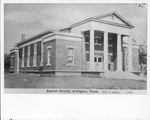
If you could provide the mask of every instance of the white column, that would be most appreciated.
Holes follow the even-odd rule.
[[[108,32],[104,32],[104,70],[107,71],[108,71]]]
[[[24,52],[25,54],[24,50],[25,50],[23,46],[22,51],[22,63],[21,67],[24,67]]]
[[[121,41],[121,34],[117,34],[117,71],[122,71],[122,55],[121,46],[122,48]]]
[[[38,66],[36,64],[37,52],[37,43],[35,43],[34,46],[34,52],[33,63],[33,67],[34,67]]]
[[[94,71],[95,68],[94,63],[94,30],[92,30],[94,29],[90,30],[90,70],[93,71]]]
[[[27,67],[30,67],[30,44],[28,47],[28,54],[27,63]]]
[[[128,42],[128,71],[132,72],[131,71],[133,70],[132,65],[132,39],[133,38],[129,37]]]
[[[17,57],[17,67],[16,65],[17,69],[16,67],[16,73],[19,73],[19,49],[17,47],[17,53],[16,51]]]
[[[41,42],[41,66],[43,66],[43,39]]]

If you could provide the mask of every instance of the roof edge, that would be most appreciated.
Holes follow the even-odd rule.
[[[133,27],[134,29],[134,26],[130,26],[124,25],[118,23],[114,23],[109,21],[97,19],[93,18],[89,18],[89,19],[84,20],[74,24],[69,27],[72,28],[80,25],[90,21],[94,21],[103,23],[107,24],[111,24],[112,25],[124,27],[132,29]]]
[[[119,14],[117,12],[113,11],[114,12],[103,14],[104,15],[99,15],[94,17],[92,17],[96,19],[100,18],[111,15],[115,15],[122,20],[127,24],[132,27],[134,27],[132,24],[125,19]]]
[[[38,37],[40,37],[46,34],[54,32],[55,30],[48,29],[44,31],[30,37],[24,40],[19,42],[16,44],[17,46],[24,43],[25,42],[27,42],[34,39]]]

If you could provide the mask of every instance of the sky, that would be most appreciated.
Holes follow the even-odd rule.
[[[92,3],[76,4],[63,4],[65,3],[59,4],[61,3],[52,4],[48,3],[48,4],[8,4],[8,3],[4,5],[4,52],[7,53],[14,47],[17,42],[21,41],[21,34],[25,34],[27,38],[31,36],[46,30],[49,29],[57,29],[67,27],[75,23],[88,18],[91,17],[107,13],[114,11],[121,15],[123,17],[128,21],[136,27],[132,29],[131,34],[132,36],[136,36],[136,37],[145,39],[146,41],[147,35],[147,7],[146,5],[142,6],[139,6],[139,4],[132,4],[134,3],[126,4],[102,4],[100,3],[96,4]]]

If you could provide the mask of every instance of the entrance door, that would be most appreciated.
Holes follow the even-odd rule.
[[[95,66],[95,70],[98,71],[102,70],[102,56],[95,56],[94,58]]]

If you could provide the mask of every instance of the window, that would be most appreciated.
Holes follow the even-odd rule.
[[[108,46],[108,51],[109,53],[113,53],[114,50],[112,46]]]
[[[51,66],[51,52],[52,48],[53,47],[49,46],[47,48],[47,66]]]
[[[102,58],[100,57],[98,57],[98,62],[102,62]]]
[[[112,56],[113,58],[112,54],[108,54],[108,63],[111,63],[112,61]]]
[[[89,44],[90,40],[89,35],[85,35],[85,42]]]
[[[103,50],[103,37],[101,36],[95,36],[94,39],[94,49],[99,51],[102,50]]]
[[[90,51],[90,47],[89,43],[86,43],[85,46],[85,51]]]
[[[101,43],[102,37],[95,36],[94,43],[96,45],[101,45]]]
[[[94,57],[94,62],[102,62],[102,56],[97,56],[99,57]]]
[[[90,58],[88,57],[90,57],[89,53],[90,49],[90,36],[89,35],[85,35],[85,49],[86,61],[88,62]]]
[[[89,62],[90,58],[89,53],[90,52],[86,51],[86,61]]]
[[[113,55],[114,54],[110,53],[108,55],[108,68],[110,71],[114,71],[114,66],[113,59]]]
[[[113,47],[113,42],[112,38],[108,38],[108,45],[109,47]]]
[[[70,46],[68,47],[67,48],[68,60],[68,64],[66,65],[74,65],[74,51],[75,47]]]
[[[97,62],[97,57],[94,57],[94,62]]]
[[[108,40],[108,51],[109,53],[113,53],[114,49],[113,48],[113,41],[112,37],[109,37]]]
[[[14,56],[12,56],[11,59],[11,68],[14,68]]]
[[[86,35],[85,38],[85,50],[88,51],[90,50],[90,40],[89,35]]]
[[[73,64],[73,58],[74,58],[73,54],[74,50],[73,52],[74,49],[73,48],[69,48],[68,51],[68,62],[69,64]]]

